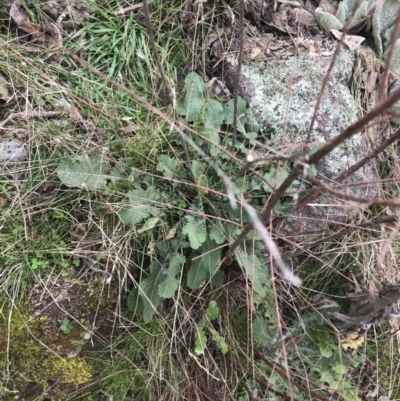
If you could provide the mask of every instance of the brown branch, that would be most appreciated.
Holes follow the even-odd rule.
[[[15,119],[20,118],[25,118],[25,119],[29,118],[42,117],[53,118],[61,115],[63,113],[56,111],[50,111],[42,110],[44,111],[25,110],[25,111],[14,113],[9,114],[8,117],[1,121],[0,122],[0,128],[3,128],[7,123],[11,122]]]
[[[391,178],[381,179],[371,180],[367,180],[358,182],[354,182],[342,184],[337,183],[331,185],[331,188],[343,188],[363,186],[367,185],[376,184],[393,183],[400,182],[400,177],[393,177]]]
[[[362,167],[370,161],[375,158],[397,140],[400,139],[400,128],[398,128],[388,139],[362,159],[348,169],[339,174],[333,181],[339,182],[343,181]]]
[[[393,143],[400,138],[400,128],[398,128],[387,140],[371,152],[358,162],[353,165],[349,168],[341,173],[335,178],[331,181],[338,183],[343,181],[357,171],[371,160],[376,157]],[[294,210],[297,211],[309,203],[315,200],[319,196],[321,192],[319,190],[315,190],[315,191],[307,196],[307,197],[297,204]]]
[[[115,12],[116,15],[123,15],[127,13],[143,7],[143,3],[139,3],[125,8],[122,8]]]

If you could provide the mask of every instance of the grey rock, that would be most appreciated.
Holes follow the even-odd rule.
[[[331,62],[332,55],[314,57],[302,55],[284,60],[269,61],[268,63],[243,63],[241,81],[247,84],[240,86],[241,95],[249,102],[248,117],[249,121],[267,132],[275,144],[288,144],[305,143],[324,78]],[[336,136],[357,119],[357,105],[349,89],[349,85],[355,54],[343,48],[338,57],[327,86],[324,92],[317,117],[311,134],[311,149],[315,150]],[[345,221],[349,215],[349,209],[343,208],[343,201],[328,197],[321,197],[311,206],[303,208],[292,218],[287,218],[279,230],[283,234],[298,234],[323,229],[332,221]],[[341,172],[354,164],[365,156],[365,146],[361,134],[357,134],[337,148],[317,164],[317,178],[328,183]],[[365,166],[345,182],[357,182],[376,178],[370,166]],[[364,198],[370,198],[376,195],[376,187],[366,185],[352,188],[350,194]]]
[[[23,143],[17,139],[6,138],[8,139],[0,139],[0,162],[19,161],[26,160],[28,155],[27,149]]]

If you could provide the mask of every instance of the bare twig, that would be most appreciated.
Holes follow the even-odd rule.
[[[400,128],[398,128],[389,138],[358,162],[352,166],[348,169],[339,174],[333,181],[340,182],[344,180],[353,174],[362,167],[370,161],[378,156],[382,152],[386,149],[393,143],[399,139],[400,139]]]
[[[353,174],[366,164],[371,160],[376,157],[393,143],[400,138],[400,127],[384,142],[372,151],[362,159],[346,170],[341,173],[335,178],[332,181],[336,183],[340,183]],[[320,195],[320,191],[317,189],[296,205],[295,210],[297,211],[309,203],[313,201]]]
[[[29,118],[42,117],[53,118],[61,115],[62,113],[54,111],[44,111],[26,110],[21,112],[15,113],[11,113],[8,117],[1,121],[0,122],[0,128],[3,128],[5,125],[14,120],[23,118],[25,119]]]
[[[116,15],[123,15],[127,13],[138,9],[143,7],[144,5],[143,3],[139,3],[125,8],[122,8],[115,12]]]

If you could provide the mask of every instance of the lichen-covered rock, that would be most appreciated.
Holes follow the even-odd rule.
[[[242,69],[242,74],[251,84],[251,94],[246,96],[249,103],[248,116],[250,122],[256,124],[262,129],[268,131],[276,143],[305,143],[317,100],[321,91],[323,81],[332,57],[325,57],[313,58],[305,56],[301,56],[282,60],[271,61],[266,65],[262,63],[243,64]],[[311,148],[316,148],[340,133],[343,129],[356,120],[357,106],[348,86],[351,75],[354,58],[353,54],[347,50],[343,50],[338,58],[323,96],[311,136]],[[332,178],[336,176],[344,169],[355,163],[361,142],[360,135],[356,135],[343,146],[337,148],[318,165],[318,173],[321,178]]]
[[[249,121],[267,132],[275,144],[280,145],[306,143],[308,133],[316,104],[321,91],[324,78],[331,62],[332,52],[330,56],[313,57],[304,55],[291,57],[286,60],[276,60],[266,63],[244,63],[241,70],[243,82],[247,82],[248,91],[241,93],[249,103],[248,116]],[[336,136],[357,119],[357,105],[349,89],[354,59],[353,53],[343,48],[338,57],[322,97],[317,117],[312,130],[310,148],[315,150]],[[279,231],[286,235],[290,234],[297,235],[325,228],[331,221],[344,221],[349,215],[350,210],[343,207],[344,202],[333,197],[324,198],[314,201],[314,206],[301,209],[293,218],[287,218]],[[335,149],[317,164],[317,177],[327,183],[365,156],[365,148],[362,135],[357,134]],[[348,189],[354,196],[369,198],[376,196],[376,187],[365,185]],[[346,181],[357,182],[376,178],[370,166],[365,166]],[[322,206],[317,206],[318,201]]]
[[[28,156],[27,150],[23,143],[17,139],[6,138],[8,139],[0,139],[0,162],[15,161],[19,161],[27,159],[27,154]]]

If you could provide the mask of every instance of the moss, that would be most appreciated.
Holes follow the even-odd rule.
[[[12,361],[13,371],[18,373],[10,382],[12,387],[25,397],[32,395],[39,397],[45,392],[50,399],[64,400],[69,398],[71,391],[77,392],[79,386],[90,381],[93,375],[99,372],[95,366],[83,357],[78,356],[85,342],[82,338],[82,333],[86,329],[77,323],[75,323],[70,333],[66,334],[60,331],[59,310],[48,308],[44,314],[33,318],[34,311],[21,302],[11,307],[9,300],[4,300],[0,308],[3,312],[0,316],[0,360],[2,366]],[[80,302],[75,305],[73,312],[79,320],[81,313],[85,318],[88,327],[91,323],[92,316],[97,316],[97,322],[103,322],[113,301],[111,296],[102,296],[100,291],[83,302],[85,295],[76,285],[68,287],[77,290],[71,296],[76,294]]]
[[[92,365],[83,358],[79,357],[63,359],[51,354],[46,360],[43,365],[43,374],[48,376],[49,380],[57,381],[63,383],[69,383],[77,385],[87,383],[91,378],[93,369]]]

